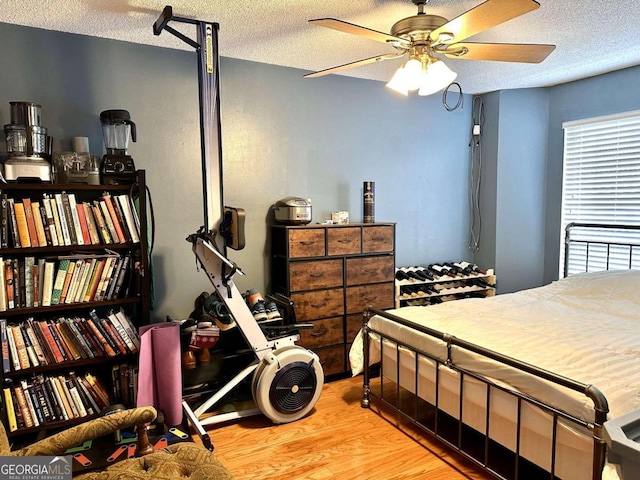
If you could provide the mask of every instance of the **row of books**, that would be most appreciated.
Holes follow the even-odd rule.
[[[122,404],[128,406],[136,405],[138,382],[138,364],[117,364],[112,366],[112,374],[111,381],[114,404]]]
[[[5,193],[0,196],[0,247],[5,248],[13,247],[18,248],[56,246],[113,244],[132,242],[139,243],[139,221],[136,210],[129,196],[125,194],[111,196],[108,192],[91,202],[78,202],[74,193],[61,192],[53,194],[44,194],[41,200],[27,198],[19,199],[9,198]]]
[[[0,312],[18,308],[44,307],[54,305],[109,300],[128,295],[134,262],[130,255],[121,255],[114,252],[106,252],[97,254],[87,254],[37,258],[33,256],[27,256],[23,258],[4,258],[0,256]]]
[[[2,367],[4,372],[18,371],[43,365],[58,364],[63,362],[100,357],[113,357],[120,355],[134,354],[139,351],[140,343],[137,330],[123,309],[116,312],[111,312],[104,318],[100,318],[93,310],[87,318],[78,317],[70,318],[61,317],[55,320],[36,320],[31,318],[19,323],[8,323],[6,319],[0,319],[0,342],[2,346]]]
[[[25,428],[37,427],[52,422],[69,420],[98,414],[113,403],[108,391],[100,380],[91,373],[76,374],[72,371],[65,375],[36,375],[32,378],[19,381],[14,384],[10,381],[6,382],[3,391],[9,429],[11,432]]]

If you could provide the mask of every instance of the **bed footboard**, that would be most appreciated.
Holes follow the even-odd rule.
[[[601,433],[609,411],[607,399],[598,388],[555,374],[427,327],[419,326],[386,312],[368,306],[364,313],[363,325],[364,359],[362,408],[369,408],[373,399],[392,410],[396,415],[457,451],[484,470],[497,478],[510,480],[524,478],[571,478],[566,475],[567,467],[560,462],[566,455],[574,436],[579,432],[587,450],[585,455],[591,456],[591,479],[596,480],[601,478],[606,456],[606,444]],[[456,366],[451,354],[453,348],[463,349],[584,395],[592,401],[594,406],[594,422],[588,422],[475,373]],[[388,337],[370,326],[369,320],[374,314],[417,330],[446,343],[447,357],[442,359]],[[372,388],[370,353],[372,345],[381,350],[380,374],[375,376],[376,388]],[[500,424],[511,420],[503,418],[501,411],[513,409],[513,433],[501,433]],[[549,444],[548,458],[540,459],[539,446]],[[538,438],[537,427],[548,421],[548,432]],[[583,472],[572,478],[588,478]]]

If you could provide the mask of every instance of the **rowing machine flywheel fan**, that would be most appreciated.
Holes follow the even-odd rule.
[[[324,375],[319,359],[316,354],[300,346],[295,345],[279,349],[264,357],[253,378],[252,389],[254,401],[262,413],[275,423],[289,423],[300,419],[307,415],[314,407],[320,395],[324,381]]]

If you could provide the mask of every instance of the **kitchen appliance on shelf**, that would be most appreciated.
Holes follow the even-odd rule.
[[[41,125],[41,105],[32,102],[14,101],[10,103],[10,119],[11,123],[4,126],[5,137],[8,157],[4,165],[4,177],[6,181],[28,181],[51,182],[51,176],[51,137],[47,135],[47,129]]]
[[[277,201],[273,208],[275,215],[275,219],[277,222],[291,225],[304,225],[310,223],[312,219],[311,212],[311,203],[310,199],[306,199],[290,196]]]
[[[130,113],[126,110],[118,109],[101,111],[100,117],[106,153],[102,159],[101,170],[101,179],[103,184],[115,185],[124,184],[132,184],[135,180],[135,175],[136,171],[134,162],[131,156],[127,153],[129,138],[136,143],[136,124],[131,120]]]

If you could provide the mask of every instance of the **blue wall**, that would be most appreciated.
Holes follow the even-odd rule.
[[[563,136],[562,122],[612,114],[640,109],[640,67],[633,67],[578,81],[552,87],[549,90],[548,148],[546,174],[546,215],[544,281],[546,283],[558,278],[559,266],[562,178]]]
[[[362,220],[362,181],[376,181],[376,220],[397,222],[397,265],[412,265],[467,258],[470,108],[447,113],[439,95],[402,97],[390,92],[381,82],[335,76],[304,80],[301,70],[225,58],[221,59],[221,108],[225,203],[246,209],[247,249],[229,254],[248,275],[236,279],[240,290],[256,287],[268,293],[269,246],[267,228],[271,205],[284,196],[295,195],[313,199],[313,221],[327,220],[334,210],[348,210],[353,222]],[[156,215],[156,239],[153,252],[157,304],[154,317],[184,318],[193,310],[193,302],[200,292],[213,289],[202,272],[196,270],[194,257],[185,237],[203,224],[196,61],[195,53],[17,26],[0,23],[0,63],[5,67],[0,74],[0,123],[9,123],[9,101],[34,101],[42,104],[42,122],[63,149],[69,147],[72,136],[89,136],[92,153],[103,154],[99,115],[103,109],[122,108],[129,110],[138,127],[138,142],[129,146],[137,167],[146,169]],[[0,141],[0,155],[6,145]]]
[[[484,125],[483,144],[483,228],[484,236],[478,258],[493,257],[498,279],[498,293],[504,293],[537,286],[542,283],[543,271],[545,214],[545,168],[547,144],[548,92],[544,89],[522,89],[496,92],[484,96],[486,104],[485,117],[490,120]]]

